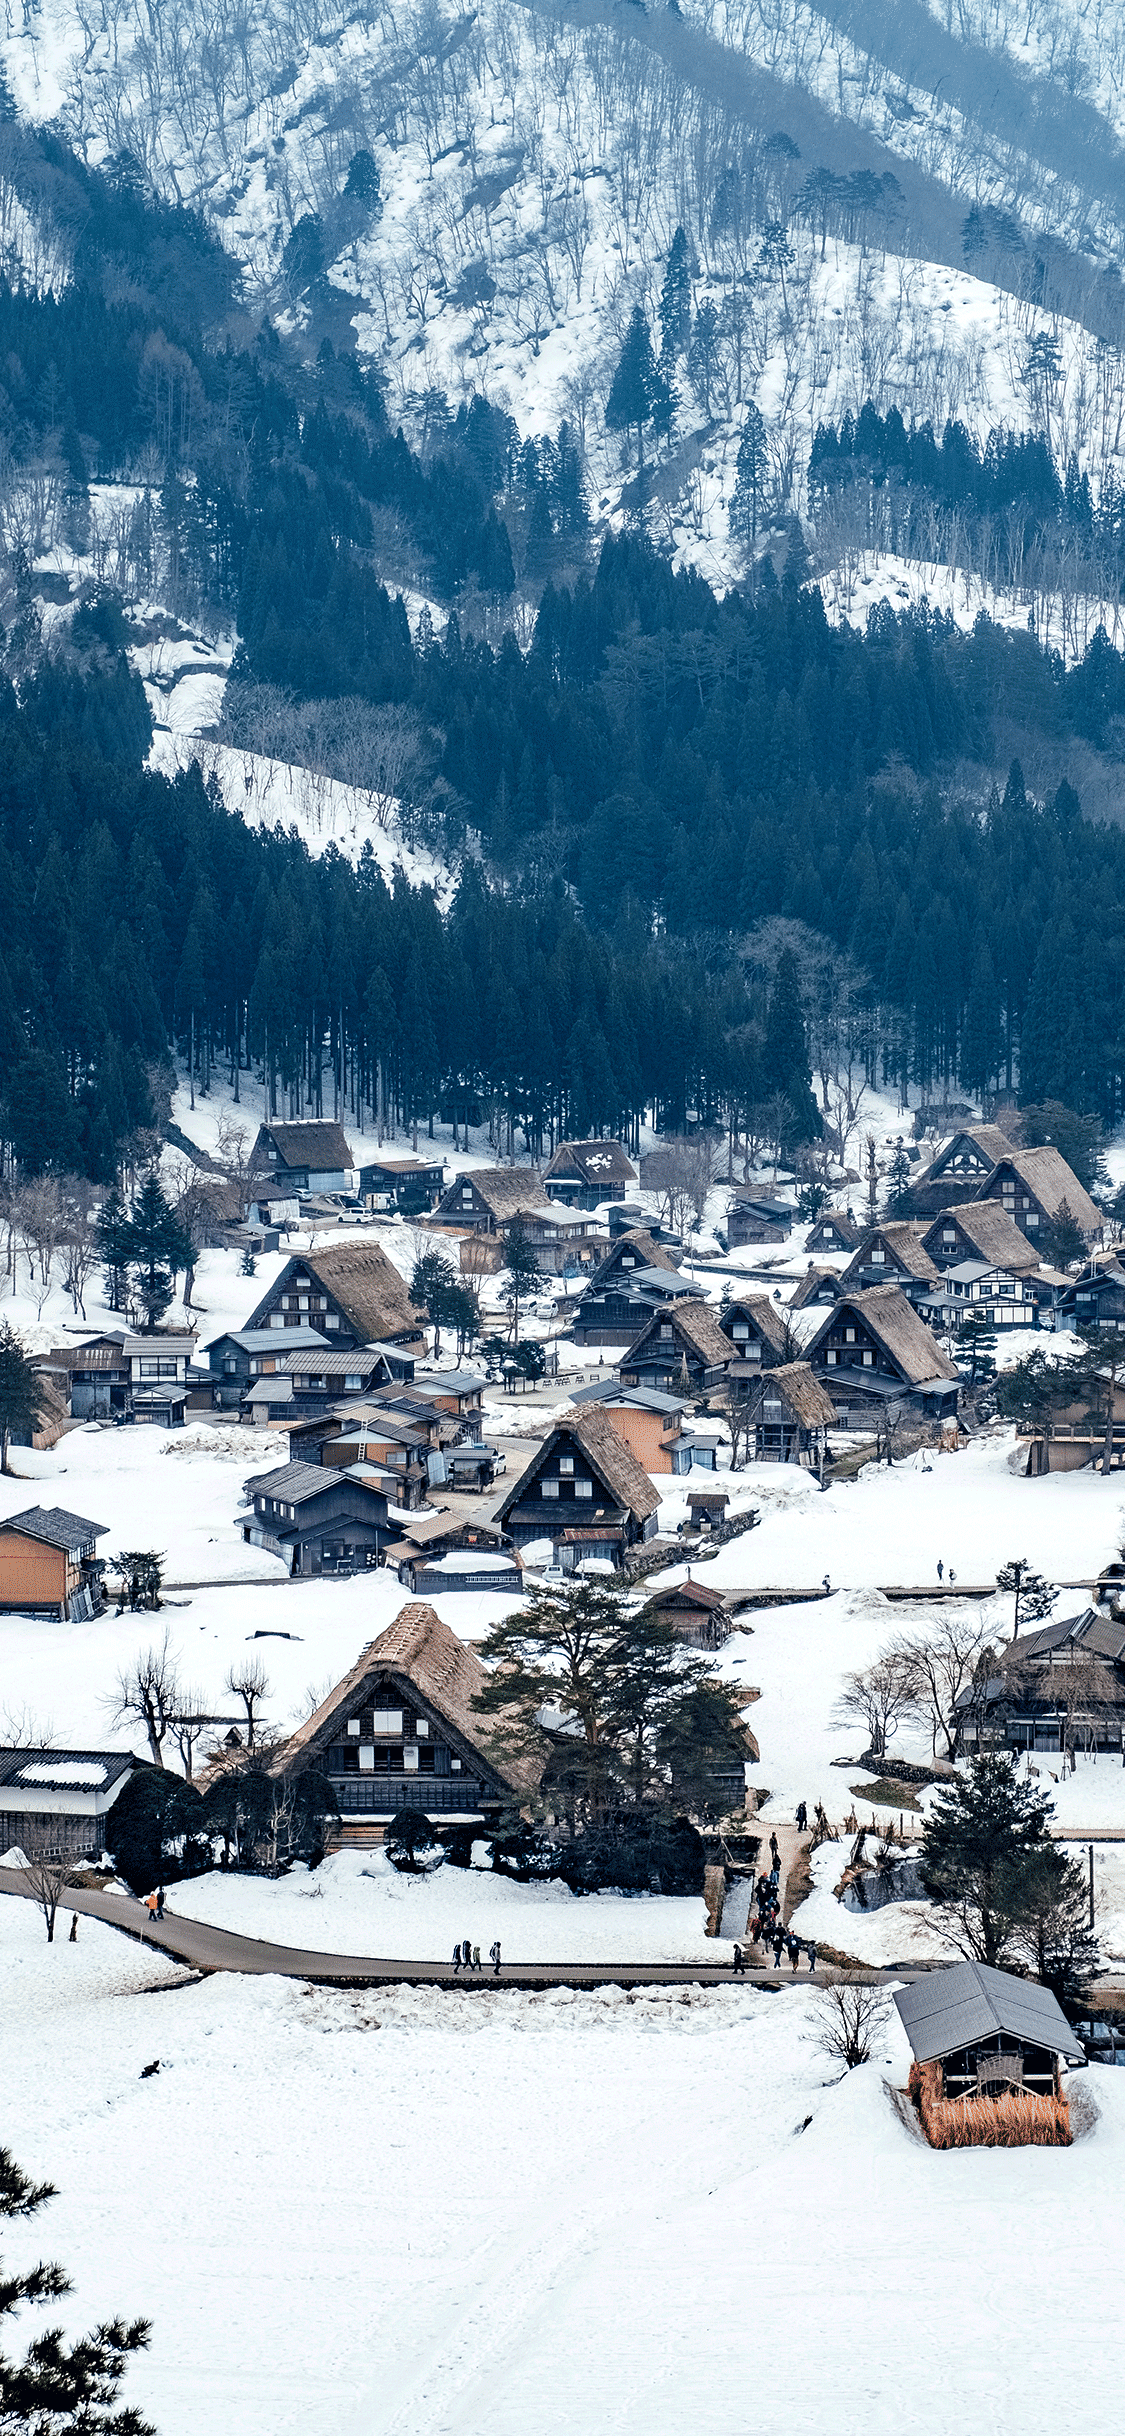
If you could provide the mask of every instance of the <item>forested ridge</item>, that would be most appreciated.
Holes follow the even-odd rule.
[[[989,791],[999,732],[1114,751],[1125,709],[1125,662],[1100,637],[1076,668],[981,619],[970,636],[930,612],[873,612],[865,635],[828,625],[794,526],[787,562],[722,598],[627,532],[589,556],[579,454],[569,433],[529,446],[486,401],[435,414],[433,443],[420,455],[388,426],[380,388],[355,360],[323,351],[314,375],[239,312],[233,268],[195,217],[144,200],[126,162],[108,178],[79,167],[55,138],[1,134],[81,225],[78,277],[61,295],[0,289],[0,421],[13,457],[53,463],[79,527],[89,479],[133,479],[126,559],[163,540],[185,604],[235,612],[242,637],[228,703],[359,704],[409,720],[415,740],[403,817],[462,870],[444,921],[431,896],[283,836],[248,831],[194,769],[174,782],[146,769],[149,709],[125,655],[130,629],[107,583],[45,642],[28,557],[10,565],[0,712],[0,876],[9,910],[0,975],[4,1132],[19,1159],[110,1173],[124,1141],[152,1116],[152,1079],[172,1040],[195,1051],[198,1073],[268,1071],[279,1105],[385,1106],[408,1124],[491,1101],[538,1146],[550,1128],[633,1127],[644,1108],[672,1127],[695,1115],[744,1129],[752,1111],[790,1091],[776,970],[754,943],[774,916],[821,938],[821,1005],[806,1005],[811,1037],[842,1021],[869,1071],[922,1086],[1017,1083],[1024,1097],[1119,1114],[1122,1102],[1125,830],[1085,820],[1071,786],[1031,802],[1017,764]],[[527,650],[501,627],[515,530],[548,577]],[[386,563],[409,550],[451,614],[440,638],[427,618],[413,635]]]

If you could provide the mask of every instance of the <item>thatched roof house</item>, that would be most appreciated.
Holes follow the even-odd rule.
[[[948,1270],[968,1261],[979,1261],[1016,1275],[1024,1275],[1038,1266],[1038,1253],[1001,1200],[984,1199],[950,1207],[934,1218],[922,1237],[924,1249],[940,1270]]]
[[[250,1316],[245,1329],[312,1327],[345,1350],[352,1346],[392,1345],[420,1355],[427,1349],[421,1318],[412,1305],[404,1278],[378,1245],[351,1240],[293,1257]],[[284,1353],[284,1342],[279,1335],[278,1353]]]
[[[807,1348],[806,1358],[832,1398],[838,1427],[867,1426],[880,1405],[895,1401],[928,1420],[956,1416],[960,1374],[900,1289],[890,1285],[843,1295],[826,1316]]]
[[[687,1295],[677,1298],[654,1314],[618,1364],[622,1384],[672,1389],[685,1382],[694,1393],[703,1393],[722,1380],[732,1356],[731,1343],[713,1312],[702,1299]]]
[[[851,1260],[841,1274],[840,1283],[842,1292],[857,1287],[894,1283],[908,1293],[933,1285],[937,1275],[934,1261],[924,1247],[921,1228],[910,1221],[892,1221],[866,1230]]]
[[[603,1557],[619,1565],[627,1548],[652,1534],[660,1499],[656,1489],[602,1407],[588,1404],[557,1425],[496,1509],[495,1520],[505,1528],[517,1548],[525,1548],[537,1541],[549,1541],[563,1570],[572,1571],[584,1558]]]
[[[1100,1241],[1104,1217],[1061,1154],[1052,1144],[1019,1151],[1008,1146],[975,1195],[977,1201],[998,1200],[1030,1241],[1037,1241],[1045,1235],[1065,1204],[1087,1242]]]
[[[270,1121],[261,1125],[251,1152],[248,1171],[255,1180],[266,1176],[279,1193],[349,1191],[355,1179],[355,1162],[341,1123],[310,1119],[287,1123]]]
[[[275,1756],[272,1772],[290,1777],[312,1769],[329,1777],[345,1828],[385,1820],[401,1807],[418,1809],[434,1817],[489,1815],[528,1795],[538,1777],[533,1764],[510,1749],[503,1716],[480,1716],[471,1704],[488,1679],[478,1657],[425,1602],[412,1601],[379,1637],[366,1645],[351,1668]]]

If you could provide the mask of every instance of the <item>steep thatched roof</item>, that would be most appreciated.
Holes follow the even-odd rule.
[[[873,1250],[881,1244],[890,1256],[887,1265],[893,1269],[896,1265],[917,1281],[929,1283],[936,1280],[937,1272],[933,1261],[923,1245],[921,1228],[909,1221],[892,1221],[866,1230],[851,1261],[842,1273],[841,1284],[845,1291],[849,1283],[871,1267]]]
[[[940,1180],[946,1163],[962,1141],[971,1142],[983,1158],[993,1165],[1009,1154],[1013,1145],[1002,1128],[994,1124],[981,1123],[960,1128],[943,1142],[930,1165],[916,1181],[918,1187]]]
[[[590,1189],[603,1185],[636,1183],[637,1171],[618,1142],[608,1139],[560,1143],[545,1173],[547,1179],[563,1177],[575,1169]]]
[[[806,1246],[813,1244],[820,1230],[831,1227],[842,1240],[843,1246],[853,1249],[860,1241],[863,1231],[861,1224],[845,1212],[827,1209],[822,1211],[819,1217],[812,1226],[806,1239]]]
[[[462,1185],[471,1184],[496,1220],[503,1225],[519,1214],[543,1210],[545,1199],[542,1176],[539,1170],[496,1167],[468,1170],[459,1174],[438,1205],[439,1212],[457,1215],[460,1207],[459,1195]]]
[[[998,1198],[998,1180],[1004,1167],[1011,1169],[1034,1199],[1054,1218],[1065,1200],[1080,1231],[1089,1235],[1100,1233],[1104,1217],[1056,1147],[1047,1145],[1030,1149],[1014,1149],[1008,1144],[991,1174],[983,1181],[976,1199],[980,1201]]]
[[[836,1420],[835,1408],[823,1385],[807,1361],[796,1361],[776,1368],[763,1375],[762,1393],[780,1392],[802,1426],[809,1429],[834,1428]]]
[[[332,1740],[340,1719],[354,1713],[364,1685],[385,1672],[406,1676],[423,1701],[463,1740],[482,1755],[491,1770],[517,1791],[530,1790],[539,1773],[529,1763],[516,1760],[507,1746],[499,1757],[497,1720],[475,1712],[471,1702],[489,1680],[478,1658],[426,1602],[409,1602],[390,1626],[363,1649],[353,1666],[281,1749],[273,1762],[274,1773],[287,1774],[315,1758]]]
[[[285,1169],[307,1169],[315,1172],[352,1171],[355,1163],[341,1123],[332,1121],[302,1120],[289,1123],[268,1123],[261,1126],[251,1155],[250,1172],[257,1175],[264,1171],[283,1176]],[[278,1153],[278,1162],[269,1162],[265,1146],[271,1143]]]
[[[560,1443],[573,1439],[614,1502],[632,1513],[638,1521],[645,1521],[658,1507],[661,1499],[652,1482],[602,1406],[592,1404],[579,1409],[552,1430],[532,1460],[496,1509],[495,1519],[504,1522],[521,1501],[524,1491]]]
[[[351,1241],[298,1256],[303,1264],[337,1302],[362,1343],[387,1342],[406,1335],[424,1341],[423,1323],[411,1303],[406,1283],[385,1253],[377,1245]]]
[[[835,1300],[840,1290],[839,1276],[836,1272],[810,1265],[803,1279],[790,1299],[788,1309],[792,1312],[803,1308],[817,1300],[822,1288],[830,1287]]]
[[[616,1273],[623,1251],[630,1250],[634,1253],[636,1266],[675,1272],[678,1264],[648,1231],[641,1229],[631,1229],[618,1236],[591,1276],[583,1297],[594,1295],[610,1276]]]
[[[950,1207],[941,1212],[927,1230],[923,1240],[934,1255],[941,1247],[941,1229],[951,1221],[957,1225],[976,1257],[1013,1274],[1025,1274],[1038,1266],[1038,1254],[999,1200],[980,1200]]]
[[[808,1349],[810,1356],[819,1349],[822,1339],[852,1311],[861,1319],[908,1385],[917,1385],[938,1379],[959,1380],[959,1373],[899,1287],[886,1285],[843,1295],[826,1317]]]
[[[734,1319],[741,1317],[748,1319],[773,1352],[779,1356],[785,1352],[787,1344],[786,1311],[767,1296],[741,1296],[732,1299],[723,1312],[718,1324],[725,1337],[731,1341]]]
[[[710,1307],[697,1296],[686,1295],[674,1299],[653,1316],[622,1358],[618,1367],[627,1369],[651,1340],[660,1343],[659,1331],[671,1322],[678,1335],[707,1367],[726,1367],[731,1358],[731,1344]]]

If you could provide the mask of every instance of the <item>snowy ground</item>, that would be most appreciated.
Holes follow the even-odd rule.
[[[172,1890],[171,1910],[249,1936],[328,1951],[382,1956],[405,1960],[445,1960],[464,1937],[480,1946],[483,1957],[498,1936],[506,1963],[715,1960],[728,1950],[705,1938],[705,1912],[701,1899],[605,1894],[576,1896],[559,1883],[525,1887],[490,1870],[485,1845],[474,1848],[483,1866],[465,1870],[444,1865],[428,1878],[399,1875],[381,1852],[340,1852],[311,1874],[301,1866],[277,1882],[216,1872]]]
[[[7,2228],[4,2252],[18,2264],[57,2254],[77,2285],[58,2313],[73,2331],[118,2310],[152,2316],[153,2346],[129,2373],[128,2396],[166,2436],[268,2436],[578,2436],[606,2427],[619,2436],[727,2436],[749,2416],[763,2436],[897,2436],[906,2426],[933,2436],[1046,2436],[1079,2393],[1081,2426],[1102,2435],[1116,2416],[1117,2230],[1125,2132],[1125,2076],[1094,2068],[1082,2081],[1099,2117],[1073,2149],[932,2154],[897,2118],[885,2085],[905,2081],[908,2048],[893,2017],[866,2068],[842,2080],[808,2037],[817,2001],[805,1991],[553,1994],[316,1991],[276,1981],[190,1980],[86,1920],[79,1945],[48,1945],[30,1905],[0,1903],[0,2030],[6,2067],[5,2137],[26,2170],[55,2180],[60,2195],[40,2220]],[[1043,2348],[1044,2259],[1026,2228],[1049,2211],[1051,2344]],[[996,2260],[1003,2260],[1004,2307],[996,2308]]]

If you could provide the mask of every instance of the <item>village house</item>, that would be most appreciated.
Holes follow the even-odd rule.
[[[248,1387],[260,1377],[282,1376],[290,1355],[332,1351],[329,1339],[321,1331],[306,1326],[286,1330],[283,1336],[271,1328],[225,1332],[200,1349],[208,1365],[218,1405],[225,1410],[238,1409]]]
[[[455,1368],[425,1368],[416,1374],[412,1383],[411,1401],[416,1404],[425,1404],[435,1411],[457,1420],[466,1435],[478,1435],[482,1415],[485,1374],[460,1365]]]
[[[806,1350],[806,1359],[831,1396],[839,1429],[875,1427],[888,1405],[897,1404],[911,1420],[939,1421],[956,1417],[960,1381],[956,1366],[938,1345],[900,1288],[888,1285],[843,1295],[826,1316]]]
[[[545,1196],[543,1178],[535,1171],[506,1168],[467,1171],[453,1181],[433,1211],[431,1222],[436,1229],[451,1227],[499,1239],[518,1219],[545,1273],[562,1276],[567,1267],[593,1263],[605,1239],[588,1214],[567,1212]]]
[[[677,1261],[644,1230],[632,1230],[620,1235],[597,1267],[575,1306],[571,1331],[575,1343],[584,1346],[610,1346],[633,1343],[656,1310],[688,1292],[704,1293],[681,1278]]]
[[[341,1124],[333,1121],[311,1119],[288,1122],[268,1121],[260,1126],[248,1163],[248,1175],[260,1189],[267,1180],[270,1201],[308,1194],[354,1194],[358,1179],[354,1158]]]
[[[916,1299],[917,1310],[931,1330],[946,1332],[973,1318],[993,1328],[1006,1326],[1037,1327],[1040,1306],[1029,1274],[1015,1275],[981,1261],[967,1260],[943,1272],[930,1292]]]
[[[660,1496],[605,1412],[592,1404],[556,1426],[497,1507],[494,1520],[505,1528],[517,1550],[524,1551],[538,1542],[549,1544],[555,1561],[568,1573],[587,1559],[603,1559],[620,1566],[628,1549],[654,1533]]]
[[[105,1561],[96,1555],[96,1540],[106,1535],[107,1527],[57,1507],[34,1506],[0,1521],[0,1612],[40,1615],[65,1621],[88,1621],[102,1607]]]
[[[796,1223],[798,1213],[795,1205],[776,1198],[762,1197],[747,1188],[739,1187],[731,1194],[726,1219],[726,1238],[729,1249],[783,1242]]]
[[[1067,1277],[1056,1298],[1056,1325],[1073,1328],[1110,1328],[1119,1330],[1125,1327],[1125,1270],[1115,1255],[1096,1255],[1076,1278]]]
[[[319,1448],[321,1468],[350,1473],[358,1469],[380,1475],[380,1483],[396,1509],[407,1512],[427,1504],[430,1488],[443,1483],[447,1476],[447,1460],[443,1452],[431,1450],[423,1433],[395,1416],[374,1411],[366,1417],[345,1423],[339,1432],[324,1439]]]
[[[864,1230],[851,1214],[834,1211],[822,1212],[805,1237],[805,1248],[808,1253],[852,1253],[861,1241]]]
[[[74,1864],[100,1860],[105,1844],[105,1823],[111,1807],[141,1764],[130,1752],[0,1747],[0,1852],[20,1848],[29,1860],[55,1860]]]
[[[1125,1626],[1108,1601],[1096,1596],[1095,1603],[1078,1614],[1033,1628],[1002,1648],[993,1669],[964,1688],[956,1704],[958,1752],[995,1748],[1046,1754],[1106,1750],[1125,1757]]]
[[[978,1200],[944,1209],[922,1232],[923,1249],[939,1271],[953,1270],[965,1262],[985,1263],[1016,1276],[1028,1275],[1039,1264],[1038,1252],[1000,1200]]]
[[[998,1125],[981,1123],[960,1129],[944,1143],[929,1166],[922,1172],[912,1187],[912,1203],[919,1212],[934,1213],[951,1204],[960,1204],[978,1189],[1012,1148],[1009,1138]]]
[[[407,1153],[400,1154],[381,1151],[361,1164],[358,1171],[358,1188],[360,1195],[371,1208],[397,1211],[406,1216],[415,1216],[431,1210],[445,1186],[445,1166],[442,1158],[426,1159]]]
[[[450,1508],[440,1507],[397,1519],[395,1537],[384,1550],[384,1563],[397,1571],[400,1582],[413,1593],[424,1574],[445,1566],[447,1589],[463,1590],[489,1588],[489,1575],[495,1575],[509,1594],[519,1594],[523,1572],[504,1529],[486,1518],[468,1520]]]
[[[731,1358],[731,1346],[714,1313],[703,1299],[683,1295],[656,1312],[617,1365],[622,1386],[650,1386],[660,1390],[680,1390],[699,1397],[718,1385],[724,1376]]]
[[[414,1358],[424,1356],[427,1347],[422,1320],[411,1303],[406,1283],[379,1246],[354,1240],[292,1257],[247,1319],[246,1332],[311,1328],[344,1349],[369,1345],[389,1346]]]
[[[283,1558],[292,1576],[337,1576],[375,1567],[394,1529],[389,1524],[389,1498],[379,1476],[361,1465],[344,1468],[296,1462],[250,1480],[245,1486],[253,1519],[242,1523],[243,1540]]]
[[[713,1434],[708,1425],[693,1420],[684,1397],[642,1386],[625,1387],[611,1382],[595,1384],[573,1391],[572,1402],[578,1407],[594,1403],[607,1413],[615,1428],[648,1475],[682,1475],[696,1466],[714,1469],[715,1447]]]
[[[289,1778],[311,1772],[327,1777],[340,1813],[340,1842],[381,1842],[382,1825],[406,1806],[442,1822],[488,1820],[519,1804],[532,1789],[536,1771],[500,1749],[504,1720],[479,1715],[471,1705],[487,1680],[480,1661],[425,1602],[411,1602],[376,1640],[367,1644],[357,1661],[271,1763],[276,1774]]]
[[[927,1971],[893,1994],[914,2057],[909,2086],[928,2140],[935,2147],[1020,2144],[1021,2138],[1039,2145],[1068,2145],[1071,2135],[1064,2080],[1065,2068],[1085,2065],[1085,2052],[1051,1990],[1027,1979],[966,1959],[946,1969]]]
[[[708,1585],[694,1581],[689,1574],[684,1580],[651,1594],[646,1603],[649,1610],[672,1629],[676,1638],[694,1647],[711,1650],[720,1649],[730,1637],[731,1627],[724,1593]],[[758,1757],[756,1744],[752,1756]]]
[[[813,1306],[828,1306],[838,1299],[841,1290],[839,1273],[810,1265],[805,1275],[791,1296],[787,1307],[790,1312]]]
[[[753,1432],[748,1451],[753,1460],[796,1464],[822,1474],[828,1451],[828,1432],[837,1426],[835,1407],[826,1389],[807,1361],[795,1361],[770,1369],[758,1377],[748,1389],[747,1416]]]
[[[140,1333],[108,1331],[74,1346],[55,1348],[42,1364],[65,1396],[71,1417],[76,1420],[111,1419],[123,1422],[148,1422],[167,1427],[182,1425],[186,1407],[198,1403],[211,1407],[210,1381],[205,1395],[201,1394],[202,1382],[193,1369],[195,1333],[165,1330]]]
[[[413,1399],[408,1393],[384,1390],[380,1395],[330,1406],[322,1413],[290,1420],[287,1426],[290,1460],[322,1461],[323,1449],[343,1439],[360,1444],[368,1430],[374,1439],[383,1428],[404,1428],[426,1455],[452,1446],[462,1434],[458,1423],[445,1414]]]
[[[619,1143],[611,1140],[560,1143],[544,1174],[543,1183],[548,1199],[591,1212],[603,1203],[625,1201],[627,1190],[637,1185],[637,1171]]]
[[[768,1296],[734,1296],[721,1310],[718,1323],[732,1350],[727,1374],[738,1392],[743,1392],[762,1369],[774,1366],[792,1357],[787,1310]]]
[[[890,1221],[866,1229],[851,1260],[841,1274],[838,1284],[842,1293],[887,1284],[895,1284],[912,1300],[930,1289],[936,1280],[937,1273],[934,1262],[923,1246],[921,1228],[910,1221]]]
[[[1008,1216],[1034,1245],[1046,1239],[1064,1204],[1088,1244],[1100,1242],[1104,1223],[1102,1214],[1058,1150],[1048,1145],[1028,1150],[1008,1149],[982,1184],[975,1198],[981,1201],[999,1200]]]

